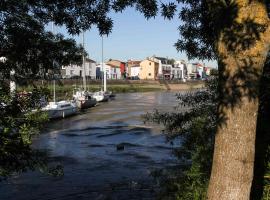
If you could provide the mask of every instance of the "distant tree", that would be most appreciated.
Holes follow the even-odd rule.
[[[173,64],[175,63],[175,59],[170,59],[168,60],[168,64],[174,65]]]

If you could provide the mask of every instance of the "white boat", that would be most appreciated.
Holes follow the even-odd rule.
[[[97,102],[105,102],[109,100],[109,96],[106,92],[102,91],[98,91],[98,92],[93,93],[93,98],[95,98]]]
[[[56,102],[55,82],[55,80],[54,79],[53,84],[53,102],[49,102],[45,107],[41,108],[41,110],[48,113],[48,117],[49,119],[64,118],[68,116],[73,115],[77,113],[77,107],[75,103],[68,101],[62,101]],[[52,21],[52,31],[54,34],[54,24]]]
[[[77,107],[75,103],[67,101],[61,101],[57,102],[49,102],[49,103],[45,108],[44,106],[41,110],[46,112],[48,113],[48,117],[49,119],[64,118],[68,116],[69,116],[73,115],[77,113]]]
[[[75,99],[76,104],[79,109],[84,109],[92,107],[96,105],[97,101],[92,95],[92,94],[86,91],[84,91],[78,90],[78,92],[77,90],[73,96],[74,101]]]
[[[92,93],[88,92],[86,86],[86,79],[85,60],[85,56],[83,53],[82,58],[82,69],[83,85],[83,89],[76,90],[75,94],[73,94],[73,99],[75,100],[76,104],[79,109],[84,109],[89,108],[95,106],[97,102],[96,98],[93,97]],[[82,34],[82,45],[84,49],[84,31]]]
[[[102,90],[94,93],[93,96],[97,101],[98,102],[104,102],[108,101],[110,97],[115,97],[115,95],[111,92],[107,91],[107,73],[105,67],[104,69],[103,54],[103,35],[102,37],[102,70],[103,74],[102,79],[103,86]]]

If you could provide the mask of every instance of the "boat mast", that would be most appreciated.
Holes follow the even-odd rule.
[[[82,66],[83,70],[83,89],[86,90],[86,76],[85,61],[85,55],[83,51],[82,61],[83,61],[82,65],[84,66]],[[82,34],[82,45],[84,50],[85,45],[83,44],[85,43],[84,38],[84,31]]]
[[[53,101],[56,102],[56,98],[55,85],[55,74],[53,74]],[[54,37],[54,23],[52,20],[52,31]],[[54,67],[54,59],[53,61],[52,65],[53,63],[53,69]],[[54,69],[53,70],[54,72]]]
[[[104,86],[104,92],[108,91],[107,90],[106,81],[107,77],[106,68],[104,68],[104,64],[103,51],[103,34],[102,36],[102,66],[103,72]]]

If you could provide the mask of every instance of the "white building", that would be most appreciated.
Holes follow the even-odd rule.
[[[113,66],[108,64],[105,64],[105,62],[102,66],[102,63],[96,66],[97,70],[97,71],[102,72],[105,70],[107,75],[107,79],[121,79],[121,74],[120,67]],[[100,77],[103,75],[101,74],[97,74],[98,77]]]
[[[206,78],[211,75],[210,74],[212,68],[210,67],[205,66],[205,64],[197,63],[188,63],[187,66],[187,73],[188,79],[202,79]]]
[[[188,63],[187,66],[187,73],[188,79],[193,79],[197,77],[197,69],[196,65],[192,64],[193,63]]]
[[[83,75],[83,67],[81,64],[80,66],[78,65],[71,64],[67,66],[62,66],[62,77],[67,78],[71,78],[75,76],[79,76],[82,77]],[[96,79],[96,62],[88,58],[86,58],[85,61],[85,73],[86,77],[93,79]]]
[[[130,76],[133,77],[139,77],[140,70],[140,66],[131,66],[130,71]]]
[[[140,65],[141,61],[137,60],[128,60],[126,64],[127,68],[127,74],[130,79],[137,79],[139,76],[141,69]]]
[[[172,67],[171,74],[171,78],[174,79],[186,79],[187,77],[187,68],[186,64],[184,60],[178,60],[180,61],[175,61],[174,65]]]

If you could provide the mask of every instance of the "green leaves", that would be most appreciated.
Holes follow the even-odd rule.
[[[31,94],[23,93],[19,93],[13,96],[10,96],[8,86],[1,82],[0,83],[0,101],[2,106],[0,106],[0,180],[10,175],[15,172],[19,173],[29,169],[34,169],[46,164],[46,157],[42,156],[43,154],[35,150],[32,150],[30,146],[32,142],[32,136],[38,134],[39,130],[47,119],[46,113],[43,113],[39,111],[34,112],[32,111],[34,108],[38,108],[38,103],[40,98],[43,94],[44,89],[35,88]]]
[[[169,20],[173,18],[175,14],[177,6],[173,3],[171,2],[167,4],[162,3],[161,6],[161,13],[163,17],[169,19]]]
[[[165,169],[163,174],[159,178],[162,189],[160,195],[160,199],[206,199],[206,191],[211,170],[214,145],[214,137],[217,124],[217,79],[213,78],[206,82],[206,89],[195,91],[177,95],[177,99],[179,103],[178,108],[173,112],[160,112],[157,110],[152,113],[148,113],[145,117],[145,121],[158,123],[164,125],[167,138],[170,141],[179,143],[182,145],[174,148],[174,152],[181,163],[187,163],[183,166],[176,166],[175,169]]]

